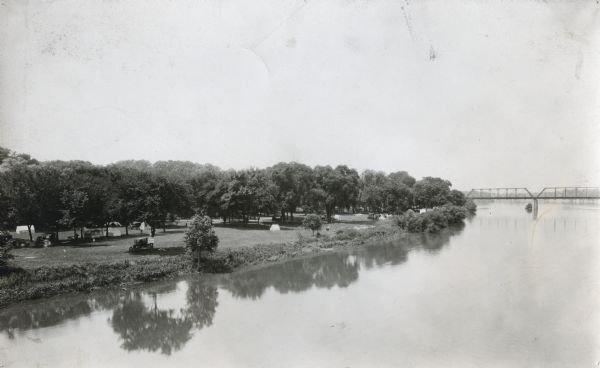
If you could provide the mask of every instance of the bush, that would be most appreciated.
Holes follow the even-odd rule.
[[[410,232],[421,232],[425,231],[426,225],[427,225],[425,219],[426,221],[424,214],[415,214],[415,216],[408,218],[406,229]]]
[[[336,232],[336,238],[339,240],[349,240],[354,239],[360,236],[361,236],[360,230],[359,232],[358,230],[351,228],[343,230],[341,229]]]
[[[443,210],[439,209],[434,209],[434,210],[427,212],[423,214],[424,222],[425,226],[424,231],[430,233],[434,233],[438,232],[442,229],[447,227],[449,223],[448,219]]]
[[[402,214],[399,215],[395,217],[396,224],[401,228],[403,229],[407,229],[409,222],[416,216],[415,212],[409,209]]]
[[[303,221],[302,225],[303,227],[311,230],[314,236],[315,231],[317,231],[321,229],[322,225],[321,220],[319,215],[315,214],[308,214]]]
[[[467,214],[467,209],[454,205],[447,204],[447,205],[441,207],[440,209],[446,218],[449,224],[457,224],[462,222],[466,218]]]
[[[4,268],[8,266],[8,262],[11,257],[9,253],[10,249],[13,247],[14,243],[12,236],[9,232],[5,231],[0,231],[0,268]]]
[[[448,204],[423,213],[417,214],[410,210],[407,211],[396,218],[396,224],[401,228],[413,233],[424,232],[433,233],[438,232],[442,229],[448,227],[449,224],[459,224],[467,217],[467,209],[463,207],[450,204]]]
[[[475,214],[477,210],[477,206],[472,199],[468,198],[466,201],[465,205],[463,206],[467,211],[470,214]]]
[[[187,252],[191,259],[195,253],[197,256],[198,267],[200,264],[201,252],[213,252],[218,246],[219,240],[214,230],[211,218],[207,216],[195,215],[188,229],[185,234],[185,242],[187,246]]]

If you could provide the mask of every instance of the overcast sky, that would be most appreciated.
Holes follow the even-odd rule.
[[[432,175],[450,179],[460,189],[483,186],[509,186],[600,185],[600,5],[595,1],[524,1],[248,0],[77,0],[35,1],[5,0],[0,3],[0,145],[42,159],[80,159],[102,164],[124,159],[187,160],[218,165],[223,168],[265,167],[280,161],[298,161],[309,165],[346,164],[357,169],[406,170],[417,177]]]

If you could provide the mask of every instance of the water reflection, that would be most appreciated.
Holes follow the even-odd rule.
[[[10,339],[15,339],[18,332],[60,325],[68,320],[80,318],[102,310],[112,310],[112,315],[107,321],[122,341],[121,348],[130,351],[137,350],[158,351],[167,355],[182,348],[192,337],[194,331],[211,325],[218,305],[218,291],[214,285],[196,282],[190,284],[186,291],[186,301],[183,308],[161,308],[160,295],[176,292],[175,282],[144,290],[134,290],[125,292],[109,291],[96,296],[78,296],[69,298],[52,300],[44,303],[36,303],[20,308],[10,308],[0,312],[0,331],[4,331]]]
[[[218,305],[218,292],[216,287],[200,283],[192,283],[186,291],[186,306],[178,310],[171,308],[160,308],[156,292],[149,293],[153,301],[149,304],[144,302],[144,293],[137,291],[128,293],[114,310],[110,322],[113,329],[120,337],[122,341],[121,347],[129,351],[136,350],[159,351],[163,354],[169,355],[174,351],[181,349],[192,337],[192,329],[198,330],[211,325]]]
[[[59,325],[65,321],[79,318],[87,315],[96,310],[111,309],[117,305],[119,298],[118,294],[114,293],[106,293],[92,297],[82,296],[53,299],[47,301],[34,303],[22,308],[13,308],[0,311],[0,331],[4,331],[10,339],[15,339],[15,332],[50,327]]]
[[[260,269],[230,275],[223,282],[223,287],[231,292],[234,297],[256,299],[261,297],[267,288],[272,287],[280,293],[299,292],[306,290],[314,286],[329,288],[334,286],[345,287],[358,278],[359,265],[351,260],[347,254],[334,253],[321,256],[283,263]]]
[[[313,287],[322,288],[331,288],[335,286],[344,288],[357,281],[361,267],[369,269],[386,265],[398,265],[407,261],[409,252],[416,248],[425,250],[430,253],[435,253],[448,243],[451,237],[461,232],[465,225],[451,228],[436,234],[405,234],[400,241],[390,242],[368,247],[348,253],[334,253],[282,263],[259,269],[228,275],[221,282],[222,287],[230,292],[235,297],[242,298],[259,299],[270,286],[280,293],[301,292]]]
[[[142,350],[155,351],[160,350],[161,353],[169,355],[174,350],[180,349],[185,343],[191,339],[191,331],[193,324],[191,320],[183,316],[180,310],[178,314],[172,309],[165,310],[158,308],[156,294],[153,295],[154,305],[150,307],[146,306],[142,298],[142,294],[138,292],[130,292],[114,310],[110,322],[113,329],[123,341],[121,347],[127,350]]]
[[[448,243],[451,237],[461,232],[463,227],[457,227],[435,234],[406,234],[401,240],[344,253],[333,252],[303,259],[298,259],[253,270],[220,276],[215,279],[193,278],[181,283],[165,282],[126,291],[105,291],[91,294],[55,298],[42,302],[37,302],[0,310],[0,331],[4,331],[11,340],[17,338],[26,331],[47,327],[58,326],[69,320],[75,320],[99,311],[108,311],[107,323],[119,339],[120,347],[127,351],[148,351],[169,355],[183,348],[192,338],[195,332],[212,325],[218,306],[218,287],[228,291],[236,298],[260,299],[269,287],[280,293],[298,293],[313,288],[345,288],[358,280],[361,268],[369,269],[389,265],[398,265],[407,261],[409,252],[416,248],[433,253],[437,252]],[[174,295],[180,297],[176,303],[168,303],[168,298]]]

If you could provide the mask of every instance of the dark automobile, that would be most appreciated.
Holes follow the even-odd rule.
[[[134,245],[129,248],[129,252],[132,253],[143,251],[152,250],[154,247],[154,238],[142,237],[144,238],[139,238],[135,239],[133,244]]]

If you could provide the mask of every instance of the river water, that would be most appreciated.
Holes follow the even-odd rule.
[[[479,203],[478,214],[460,228],[454,228],[435,235],[408,235],[400,242],[382,244],[344,253],[331,253],[237,273],[144,285],[138,289],[67,296],[20,304],[0,311],[0,367],[194,367],[597,367],[600,356],[600,205],[592,203],[541,202],[537,220],[524,211],[524,202],[504,203]]]

